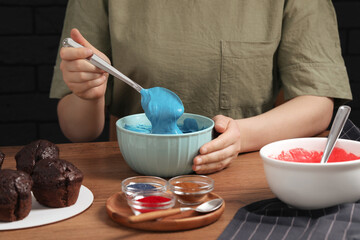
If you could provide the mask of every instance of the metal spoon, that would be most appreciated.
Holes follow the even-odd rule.
[[[123,81],[132,87],[140,93],[140,92],[143,88],[138,84],[116,69],[101,58],[95,54],[93,54],[88,60],[94,65],[99,68],[107,72],[117,78]],[[68,47],[80,48],[83,47],[83,46],[75,41],[71,38],[65,38],[63,41],[63,46]]]
[[[341,106],[340,106],[337,112],[331,128],[330,131],[327,141],[326,145],[321,161],[321,163],[327,163],[329,157],[343,128],[348,117],[350,113],[351,109],[349,106],[343,105]]]
[[[218,198],[203,203],[197,207],[196,208],[188,207],[177,208],[171,209],[154,211],[146,213],[143,213],[139,215],[135,215],[131,216],[128,218],[129,222],[135,223],[147,221],[156,219],[168,216],[171,216],[185,211],[194,210],[198,212],[204,213],[208,213],[209,212],[214,211],[221,207],[223,203],[223,199],[219,198]]]

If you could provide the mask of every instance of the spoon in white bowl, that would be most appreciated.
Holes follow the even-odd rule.
[[[154,211],[131,216],[128,218],[129,222],[134,223],[142,222],[156,219],[168,216],[176,215],[177,214],[185,211],[194,210],[201,213],[206,213],[214,211],[221,207],[223,203],[223,199],[219,198],[217,198],[203,203],[197,207],[195,208],[190,207],[172,208],[174,209],[160,210]]]
[[[348,117],[350,113],[351,109],[349,106],[343,105],[341,106],[340,106],[337,112],[332,125],[330,131],[325,148],[321,161],[321,163],[327,163],[327,162],[336,143]]]
[[[138,84],[119,71],[111,65],[95,54],[93,54],[88,60],[94,65],[99,68],[107,72],[117,78],[123,81],[132,87],[140,93],[140,92],[143,88]],[[75,41],[71,38],[65,38],[63,41],[63,46],[68,47],[80,48],[83,47],[83,46]]]

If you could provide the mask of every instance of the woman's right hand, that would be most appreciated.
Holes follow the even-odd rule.
[[[61,47],[60,51],[60,56],[62,60],[60,64],[60,68],[62,72],[64,81],[71,91],[77,96],[86,100],[95,100],[104,97],[107,85],[108,73],[98,68],[86,60],[88,58],[95,54],[102,58],[110,64],[109,58],[104,54],[92,46],[81,34],[78,29],[71,29],[71,38],[75,41],[84,46],[84,48]]]

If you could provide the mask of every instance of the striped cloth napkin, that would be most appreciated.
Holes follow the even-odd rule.
[[[289,207],[278,199],[274,198],[253,203],[242,208],[237,212],[233,219],[218,239],[221,240],[228,240],[237,239],[244,240],[248,239],[257,240],[293,240],[300,239],[317,240],[322,239],[337,240],[360,239],[360,202],[354,203],[343,204],[332,207],[316,210],[299,210]]]
[[[343,204],[327,208],[315,210],[301,210],[290,207],[276,198],[273,198],[253,203],[239,209],[232,220],[217,240],[230,240],[237,239],[244,240],[248,239],[257,240],[300,240],[304,239],[309,240],[317,240],[322,239],[335,240],[360,239],[360,202]],[[360,141],[360,130],[351,120],[347,120],[340,137],[346,139],[350,139]]]
[[[360,129],[349,119],[348,119],[345,124],[343,129],[340,135],[340,138],[353,140],[360,141]]]

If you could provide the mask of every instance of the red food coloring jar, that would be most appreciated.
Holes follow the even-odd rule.
[[[170,192],[146,191],[148,192],[141,192],[133,194],[132,196],[128,198],[128,204],[131,208],[135,215],[137,215],[143,213],[172,208],[175,204],[176,196]]]

